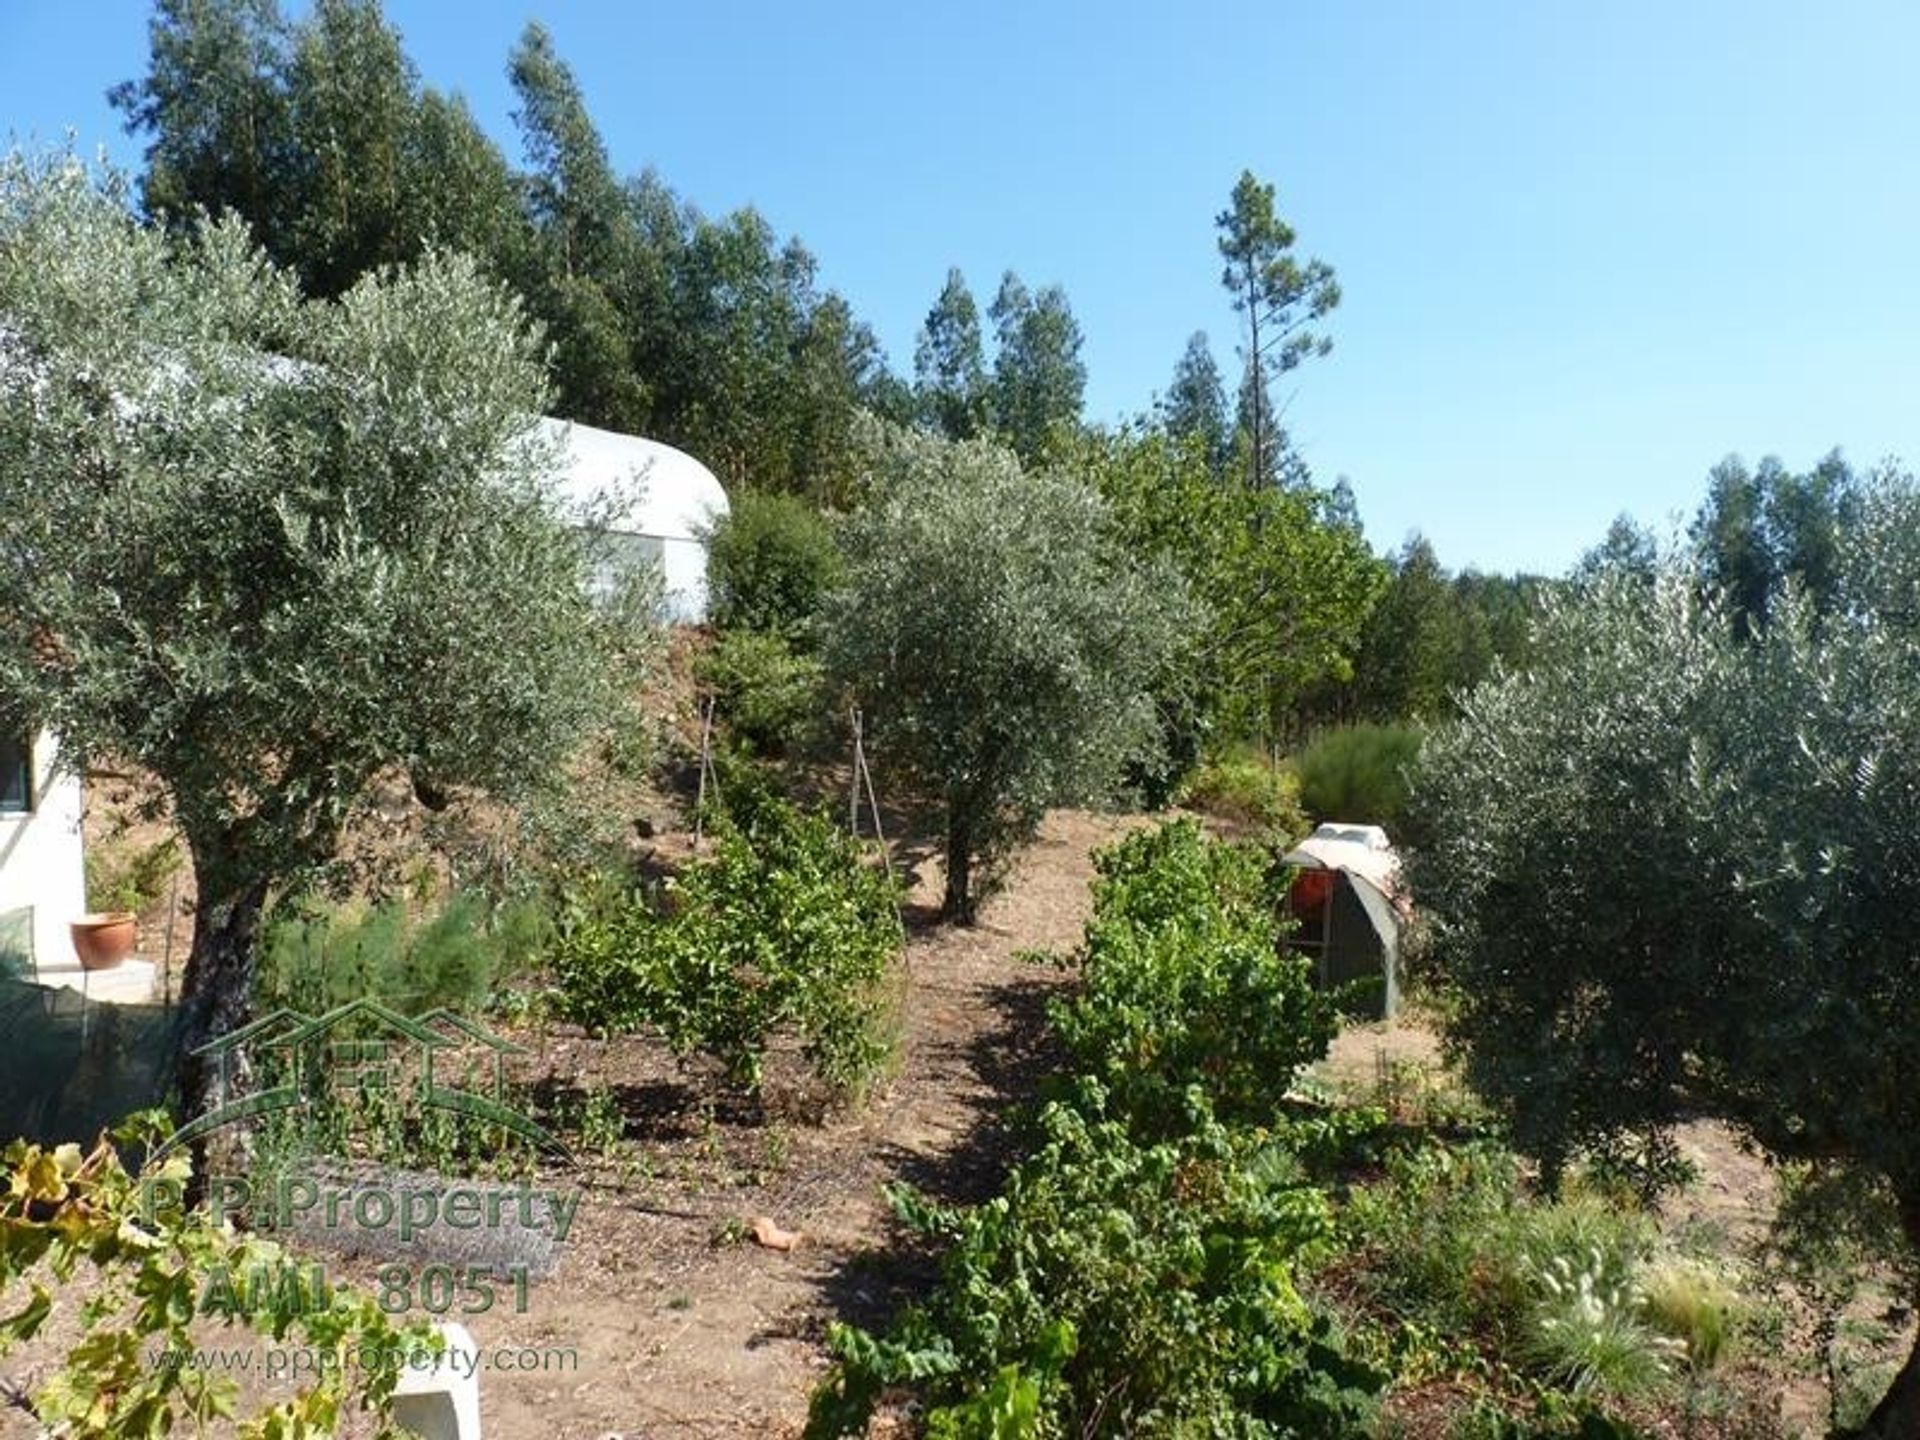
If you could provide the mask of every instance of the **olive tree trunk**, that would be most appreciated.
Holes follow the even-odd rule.
[[[1920,1335],[1883,1397],[1867,1420],[1861,1433],[1879,1440],[1920,1440]],[[1902,1197],[1901,1210],[1902,1226],[1910,1247],[1920,1254],[1920,1196]]]
[[[959,925],[970,926],[975,923],[976,915],[972,884],[972,838],[970,828],[958,813],[950,813],[946,838],[946,883],[942,911],[942,918]]]
[[[243,1050],[226,1056],[224,1067],[203,1052],[207,1046],[245,1025],[251,1017],[256,944],[269,886],[265,878],[239,879],[196,867],[198,887],[194,935],[181,989],[182,1020],[177,1051],[179,1117],[183,1123],[220,1105],[222,1068],[230,1095],[246,1094],[252,1069]]]

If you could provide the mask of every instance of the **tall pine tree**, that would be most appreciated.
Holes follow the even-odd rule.
[[[1298,261],[1292,254],[1296,233],[1276,212],[1274,185],[1260,182],[1249,170],[1243,172],[1233,191],[1228,208],[1216,216],[1223,282],[1247,326],[1242,404],[1245,438],[1244,472],[1252,487],[1273,483],[1285,472],[1279,456],[1279,430],[1270,399],[1269,379],[1292,369],[1309,356],[1327,354],[1332,341],[1312,328],[1339,303],[1340,290],[1332,268],[1319,260]]]

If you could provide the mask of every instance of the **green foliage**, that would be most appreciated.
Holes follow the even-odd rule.
[[[1659,1340],[1643,1318],[1645,1299],[1631,1278],[1608,1274],[1608,1257],[1596,1247],[1583,1256],[1556,1255],[1536,1276],[1541,1290],[1527,1353],[1552,1381],[1580,1394],[1598,1391],[1623,1396],[1645,1391],[1669,1374],[1669,1361],[1679,1342]]]
[[[1625,1136],[1662,1133],[1692,1106],[1721,1113],[1775,1156],[1858,1168],[1862,1182],[1885,1187],[1912,1240],[1920,1206],[1920,1119],[1907,1089],[1885,1083],[1916,1043],[1905,1027],[1882,1018],[1920,983],[1908,934],[1911,907],[1920,903],[1911,790],[1920,771],[1920,636],[1913,624],[1920,500],[1907,477],[1887,475],[1869,489],[1840,589],[1847,624],[1825,623],[1807,597],[1781,596],[1762,631],[1735,630],[1726,611],[1700,598],[1692,573],[1670,562],[1652,584],[1611,577],[1550,606],[1530,670],[1477,691],[1458,726],[1427,742],[1414,795],[1422,842],[1409,859],[1411,886],[1433,919],[1435,965],[1453,998],[1452,1030],[1471,1082],[1507,1114],[1521,1143],[1550,1163]],[[1817,1057],[1816,1063],[1781,1065],[1781,1055]]]
[[[1087,925],[1080,995],[1054,1011],[1054,1023],[1079,1075],[1095,1078],[1110,1093],[1110,1112],[1152,1136],[1176,1132],[1190,1121],[1198,1091],[1221,1121],[1254,1126],[1273,1123],[1298,1069],[1323,1056],[1338,1024],[1332,1002],[1313,987],[1307,960],[1281,949],[1278,920],[1267,886],[1267,859],[1258,849],[1208,842],[1193,821],[1184,820],[1130,836],[1098,857],[1094,915]]]
[[[1292,764],[1299,778],[1301,800],[1308,812],[1318,819],[1389,825],[1399,821],[1408,790],[1407,770],[1418,757],[1422,741],[1421,732],[1404,726],[1358,725],[1324,732],[1293,757]]]
[[[997,345],[990,393],[994,431],[1028,466],[1044,463],[1054,437],[1079,425],[1087,370],[1079,355],[1083,336],[1062,288],[1051,284],[1031,294],[1016,274],[1008,270],[988,313],[996,328]]]
[[[898,1192],[894,1205],[909,1227],[949,1243],[939,1285],[883,1338],[841,1325],[829,1332],[838,1367],[812,1399],[809,1436],[860,1433],[887,1389],[909,1388],[924,1403],[929,1435],[1273,1435],[1353,1433],[1365,1424],[1383,1378],[1347,1358],[1338,1331],[1304,1302],[1294,1283],[1295,1267],[1320,1253],[1335,1232],[1327,1196],[1307,1183],[1296,1150],[1316,1143],[1307,1128],[1266,1131],[1297,1065],[1324,1051],[1331,1021],[1294,961],[1278,958],[1271,914],[1258,900],[1263,871],[1255,853],[1207,843],[1190,821],[1134,836],[1104,854],[1086,946],[1086,992],[1055,1016],[1074,1066],[1063,1096],[1040,1111],[1032,1154],[1015,1167],[998,1197],[971,1210],[945,1210]]]
[[[464,261],[430,253],[413,267],[365,278],[334,303],[303,302],[293,278],[268,264],[232,220],[169,237],[135,225],[115,191],[68,156],[0,160],[0,311],[8,315],[10,364],[0,375],[0,448],[8,457],[9,500],[0,517],[0,673],[0,713],[52,727],[77,764],[106,753],[144,766],[165,784],[195,867],[198,912],[183,996],[191,1049],[241,1023],[250,986],[246,940],[270,890],[307,881],[334,857],[340,833],[376,775],[401,765],[428,795],[469,785],[513,797],[547,780],[582,732],[610,711],[607,631],[586,597],[582,541],[548,506],[551,457],[529,435],[545,396],[539,353],[517,302]],[[202,1099],[205,1071],[189,1066],[187,1094]]]
[[[1442,719],[1451,715],[1458,695],[1485,679],[1498,664],[1517,668],[1528,660],[1530,622],[1539,597],[1550,583],[1529,575],[1491,575],[1469,570],[1450,576],[1426,538],[1415,534],[1388,561],[1388,583],[1364,619],[1349,679],[1330,679],[1312,687],[1303,699],[1302,715],[1310,723],[1369,721],[1392,724]],[[1616,563],[1638,564],[1629,552]],[[1617,540],[1631,551],[1634,539]]]
[[[973,879],[1032,833],[1045,806],[1098,798],[1116,786],[1127,764],[1152,754],[1160,737],[1151,692],[1188,617],[1184,588],[1173,574],[1128,554],[1114,533],[1109,509],[1090,488],[1062,475],[1025,473],[1011,453],[981,442],[962,443],[877,427],[871,435],[878,497],[847,524],[849,582],[830,609],[826,636],[829,672],[858,696],[871,719],[874,750],[919,781],[942,804],[946,843],[948,916],[971,921],[978,895]]]
[[[780,756],[800,745],[824,722],[826,703],[824,666],[814,656],[796,651],[781,635],[741,630],[723,632],[696,660],[694,674],[700,684],[710,689],[717,699],[719,717],[728,734],[758,756]]]
[[[1713,1368],[1727,1355],[1748,1314],[1748,1306],[1724,1274],[1718,1269],[1698,1260],[1670,1259],[1649,1267],[1639,1278],[1642,1306],[1648,1325],[1678,1343],[1688,1365],[1698,1372]]]
[[[498,276],[512,273],[512,258],[525,245],[525,224],[505,161],[460,102],[424,88],[379,5],[361,0],[320,0],[298,21],[288,22],[270,0],[220,0],[207,4],[160,0],[150,25],[150,68],[145,79],[116,86],[111,97],[132,131],[150,139],[141,193],[147,213],[177,232],[191,231],[199,213],[235,212],[273,260],[297,272],[308,294],[334,297],[380,266],[415,262],[432,242],[469,253]]]
[[[1857,521],[1862,498],[1861,486],[1836,450],[1805,475],[1792,474],[1775,457],[1766,458],[1751,472],[1737,456],[1730,456],[1711,471],[1707,496],[1689,530],[1701,582],[1720,597],[1738,632],[1748,636],[1766,625],[1771,609],[1790,584],[1802,588],[1818,611],[1829,610],[1838,600],[1848,531]]]
[[[1452,1146],[1428,1143],[1389,1151],[1384,1177],[1356,1190],[1341,1218],[1343,1232],[1359,1261],[1348,1277],[1406,1369],[1471,1370],[1487,1355],[1537,1382],[1577,1394],[1631,1396],[1660,1385],[1685,1359],[1704,1370],[1718,1359],[1733,1301],[1729,1287],[1705,1270],[1670,1260],[1653,1263],[1654,1228],[1642,1214],[1616,1208],[1589,1192],[1539,1199],[1525,1187],[1516,1158],[1488,1141]],[[1661,1304],[1655,1305],[1648,1286],[1660,1286]]]
[[[129,912],[141,915],[163,898],[182,861],[177,838],[169,836],[142,847],[97,845],[87,848],[84,858],[85,882],[89,907],[95,912]]]
[[[613,1091],[601,1084],[578,1093],[557,1118],[573,1134],[578,1149],[604,1158],[617,1153],[625,1139],[625,1118],[618,1099]]]
[[[1204,332],[1196,332],[1189,340],[1160,409],[1160,420],[1167,434],[1177,445],[1196,445],[1216,479],[1223,477],[1230,452],[1230,436],[1225,393],[1220,373]]]
[[[1911,794],[1920,772],[1920,636],[1914,625],[1920,503],[1910,478],[1888,472],[1864,489],[1829,611],[1793,588],[1771,598],[1764,625],[1700,586],[1692,565],[1667,559],[1651,577],[1612,571],[1548,605],[1529,669],[1475,691],[1457,724],[1427,742],[1414,791],[1409,881],[1432,923],[1431,967],[1450,995],[1452,1041],[1470,1079],[1553,1177],[1571,1154],[1648,1136],[1657,1145],[1684,1116],[1718,1113],[1778,1160],[1814,1162],[1883,1197],[1905,1258],[1920,1241],[1920,1123],[1909,1088],[1887,1083],[1916,1053],[1911,1028],[1891,1019],[1919,985],[1909,921],[1920,895]]]
[[[472,1014],[483,1012],[505,985],[526,972],[548,943],[551,922],[544,906],[532,900],[492,906],[476,893],[457,892],[426,916],[398,898],[376,905],[331,905],[309,899],[270,919],[261,942],[256,979],[259,1008],[285,1007],[316,1015],[356,998],[369,997],[405,1015],[446,1007]]]
[[[1297,839],[1309,828],[1301,806],[1299,778],[1292,770],[1275,766],[1252,752],[1238,751],[1204,761],[1183,783],[1177,795],[1178,804],[1217,818],[1259,828],[1280,840]]]
[[[670,884],[662,906],[635,895],[585,900],[566,920],[552,956],[564,1015],[608,1033],[656,1027],[677,1050],[712,1054],[738,1083],[758,1088],[768,1044],[778,1030],[795,1031],[818,1079],[840,1095],[857,1096],[882,1072],[891,1055],[889,972],[900,942],[896,884],[824,816],[806,814],[770,797],[747,797],[719,827],[712,855],[693,860]]]
[[[1265,489],[1277,482],[1284,439],[1267,393],[1270,377],[1286,373],[1310,356],[1323,356],[1331,350],[1331,340],[1312,328],[1338,305],[1342,294],[1332,268],[1318,259],[1301,263],[1292,253],[1296,235],[1276,210],[1274,186],[1243,170],[1231,194],[1229,206],[1216,217],[1223,281],[1237,311],[1247,318],[1247,394],[1254,402],[1243,408],[1247,455],[1246,484],[1249,489]]]
[[[516,171],[460,101],[423,86],[377,0],[321,0],[291,23],[271,0],[160,0],[151,26],[148,74],[114,89],[113,101],[148,146],[142,193],[148,212],[176,231],[190,231],[199,212],[235,212],[268,255],[297,274],[309,295],[340,295],[383,265],[415,262],[431,244],[468,254],[487,274],[511,281],[552,339],[557,411],[566,417],[652,435],[698,454],[729,482],[802,492],[823,503],[847,504],[857,485],[852,426],[861,408],[895,409],[899,383],[888,373],[876,339],[840,296],[819,286],[814,257],[751,210],[710,218],[677,197],[656,175],[618,176],[577,81],[542,26],[530,25],[508,58],[526,167]]]
[[[1291,1282],[1292,1265],[1326,1239],[1332,1226],[1324,1197],[1313,1188],[1268,1185],[1251,1169],[1231,1132],[1211,1122],[1176,1140],[1144,1147],[1129,1138],[1125,1124],[1101,1116],[1098,1085],[1087,1083],[1079,1105],[1052,1104],[1040,1116],[1041,1148],[1012,1173],[1001,1196],[968,1212],[950,1212],[908,1204],[903,1217],[927,1233],[951,1238],[938,1289],[883,1341],[837,1325],[829,1338],[840,1369],[814,1397],[808,1434],[817,1437],[858,1432],[883,1388],[909,1384],[927,1397],[930,1433],[994,1433],[961,1424],[990,1408],[1028,1409],[1035,1425],[1020,1434],[1157,1435],[1224,1433],[1252,1436],[1349,1433],[1365,1420],[1379,1379],[1343,1358],[1333,1328],[1310,1312]]]
[[[708,576],[711,620],[723,630],[741,629],[777,636],[800,648],[812,649],[817,620],[827,596],[841,582],[844,566],[831,529],[822,515],[793,496],[749,491],[735,496],[728,514],[714,523],[708,541]]]
[[[151,1437],[228,1421],[247,1440],[276,1440],[335,1433],[353,1409],[366,1409],[381,1436],[395,1436],[389,1400],[401,1366],[380,1361],[433,1352],[441,1342],[422,1327],[398,1331],[373,1298],[340,1285],[316,1299],[297,1285],[251,1283],[254,1276],[285,1276],[301,1261],[271,1242],[238,1233],[178,1203],[188,1164],[179,1153],[141,1175],[130,1175],[105,1137],[87,1154],[75,1143],[48,1149],[18,1141],[6,1149],[0,1205],[0,1355],[46,1330],[62,1336],[63,1361],[38,1375],[33,1391],[19,1401],[47,1432],[109,1437]],[[244,1327],[262,1339],[309,1345],[319,1354],[373,1357],[375,1363],[327,1365],[290,1400],[243,1415],[240,1388],[231,1376],[191,1364],[164,1362],[191,1354],[213,1325]],[[151,1145],[157,1132],[124,1133],[122,1143]],[[211,1285],[215,1273],[233,1277],[230,1285]]]
[[[1138,555],[1162,557],[1183,576],[1203,611],[1187,629],[1177,664],[1164,668],[1154,694],[1172,748],[1190,763],[1201,751],[1270,736],[1313,687],[1348,678],[1362,625],[1386,577],[1356,529],[1341,522],[1330,494],[1303,487],[1258,489],[1218,482],[1202,437],[1178,441],[1160,433],[1123,431],[1082,440],[1070,463],[1105,496],[1125,544]]]
[[[960,270],[950,268],[944,287],[924,321],[916,341],[914,395],[916,416],[922,423],[951,440],[978,438],[986,428],[990,403],[978,306]]]

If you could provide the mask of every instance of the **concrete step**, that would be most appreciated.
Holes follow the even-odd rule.
[[[76,964],[39,966],[32,977],[35,983],[50,987],[65,987],[78,991],[91,1001],[115,1004],[146,1004],[157,1000],[156,968],[152,961],[130,958],[107,970],[87,971]]]

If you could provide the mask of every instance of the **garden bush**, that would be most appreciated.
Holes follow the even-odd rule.
[[[494,906],[475,893],[455,892],[432,914],[420,914],[399,898],[375,905],[333,905],[310,899],[273,918],[265,929],[256,972],[256,999],[262,1012],[283,1006],[314,1015],[360,997],[370,997],[402,1013],[421,1013],[441,1006],[474,1013],[485,1009],[507,979],[524,972],[544,950],[552,928],[545,906],[533,899]]]
[[[1117,1110],[1154,1134],[1185,1125],[1196,1087],[1221,1120],[1254,1126],[1273,1122],[1299,1068],[1323,1056],[1338,1024],[1332,1001],[1313,987],[1307,960],[1282,949],[1279,918],[1267,888],[1267,858],[1256,848],[1210,842],[1190,819],[1132,835],[1097,856],[1093,916],[1087,925],[1080,994],[1055,1010],[1054,1023],[1079,1073],[1095,1077],[1111,1090]]]
[[[442,1343],[422,1326],[399,1329],[372,1296],[340,1284],[315,1305],[311,1262],[180,1203],[190,1167],[182,1150],[141,1174],[130,1174],[104,1136],[89,1153],[71,1142],[51,1149],[16,1141],[5,1150],[0,1185],[0,1357],[25,1342],[57,1336],[59,1359],[32,1367],[30,1388],[9,1386],[8,1404],[32,1417],[34,1433],[100,1437],[147,1437],[207,1430],[207,1422],[221,1416],[220,1432],[271,1438],[336,1434],[354,1409],[370,1412],[382,1434],[391,1433],[391,1395],[407,1356],[431,1354]],[[217,1325],[230,1332],[219,1342],[231,1348],[263,1339],[310,1348],[319,1358],[362,1362],[323,1364],[293,1398],[268,1406],[217,1367],[176,1363],[218,1334]],[[127,1149],[148,1150],[167,1130],[131,1122],[116,1138]],[[236,1342],[233,1326],[251,1332]]]
[[[178,840],[170,835],[150,845],[137,847],[124,843],[87,849],[84,859],[85,887],[89,905],[94,911],[144,913],[164,896],[168,885],[180,868],[182,857]]]
[[[824,598],[839,584],[844,564],[826,518],[802,501],[790,495],[747,491],[734,497],[729,513],[715,522],[708,540],[709,615],[721,630],[744,630],[779,636],[800,649],[812,649],[814,625]]]
[[[1272,1185],[1247,1161],[1245,1138],[1211,1121],[1172,1141],[1142,1146],[1102,1110],[1100,1086],[1084,1081],[1075,1103],[1049,1105],[1040,1118],[1041,1147],[1011,1174],[1001,1196],[968,1212],[930,1208],[903,1196],[896,1206],[916,1230],[951,1240],[938,1288],[884,1339],[836,1325],[829,1340],[840,1366],[814,1397],[808,1435],[814,1438],[863,1432],[878,1400],[892,1386],[912,1386],[926,1403],[928,1435],[1261,1436],[1352,1434],[1361,1431],[1383,1378],[1347,1359],[1332,1322],[1311,1312],[1292,1282],[1293,1266],[1333,1234],[1327,1198],[1309,1185]]]
[[[552,952],[563,1014],[603,1033],[655,1028],[680,1052],[705,1052],[721,1061],[734,1081],[758,1090],[769,1040],[784,1028],[795,1032],[817,1077],[842,1096],[857,1096],[882,1072],[891,1055],[889,975],[901,942],[896,883],[826,816],[804,813],[784,801],[735,789],[728,814],[718,817],[713,852],[688,864],[657,899],[634,890],[577,904]]]
[[[1271,765],[1255,753],[1238,752],[1206,760],[1183,783],[1178,793],[1179,804],[1213,817],[1265,830],[1284,840],[1298,839],[1308,828],[1301,806],[1300,779],[1293,771]]]
[[[899,1194],[895,1208],[921,1234],[950,1241],[938,1287],[883,1337],[837,1325],[830,1335],[838,1366],[813,1399],[810,1437],[860,1432],[889,1389],[910,1389],[925,1406],[929,1436],[1357,1434],[1385,1378],[1351,1360],[1334,1325],[1303,1302],[1293,1276],[1335,1233],[1328,1196],[1310,1183],[1281,1102],[1298,1065],[1324,1052],[1333,1019],[1296,959],[1281,956],[1258,851],[1208,842],[1190,820],[1130,836],[1102,854],[1084,955],[1082,995],[1053,1016],[1073,1063],[1063,1093],[1039,1113],[1033,1153],[1014,1169],[998,1197],[972,1210],[941,1210]]]
[[[714,693],[724,731],[755,755],[776,758],[802,745],[825,718],[825,685],[822,664],[813,656],[797,649],[781,634],[746,630],[724,631],[696,661],[695,678]]]
[[[1682,1295],[1680,1262],[1656,1260],[1654,1226],[1644,1213],[1614,1207],[1600,1196],[1572,1189],[1553,1199],[1536,1196],[1527,1186],[1517,1157],[1494,1142],[1451,1146],[1423,1142],[1389,1154],[1384,1178],[1356,1189],[1341,1219],[1349,1254],[1356,1257],[1345,1282],[1408,1362],[1430,1369],[1474,1368],[1473,1347],[1481,1347],[1530,1380],[1577,1396],[1630,1397],[1655,1387],[1689,1362],[1704,1370],[1721,1354],[1728,1308],[1709,1316],[1708,1307],[1731,1307],[1727,1285]]]
[[[1408,793],[1408,768],[1419,755],[1421,732],[1404,726],[1358,725],[1328,731],[1304,747],[1291,761],[1299,777],[1301,802],[1315,819],[1391,825],[1398,821]]]

